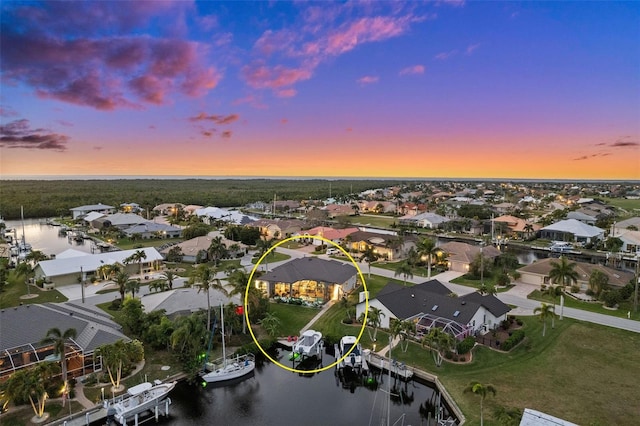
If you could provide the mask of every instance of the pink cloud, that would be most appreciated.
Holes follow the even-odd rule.
[[[400,76],[404,75],[408,75],[423,74],[425,71],[425,67],[422,65],[416,65],[402,69],[399,73]]]
[[[52,150],[61,152],[67,149],[66,145],[70,138],[66,135],[51,132],[45,129],[40,128],[32,129],[29,120],[25,119],[21,119],[9,123],[5,125],[0,125],[0,147],[16,149],[29,149]]]
[[[226,139],[231,138],[232,134],[232,131],[227,130],[227,131],[222,132],[221,136]]]
[[[288,119],[284,118],[280,120],[280,123],[283,124],[283,125],[288,123]]]
[[[411,20],[406,17],[399,18],[395,17],[365,17],[346,24],[341,28],[328,36],[326,42],[325,52],[330,55],[338,55],[354,49],[357,45],[368,42],[385,40],[399,35],[403,33],[407,30]]]
[[[468,46],[466,49],[466,54],[470,54],[477,49],[480,45],[478,42],[477,44],[473,44]]]
[[[441,60],[445,60],[457,54],[458,53],[457,50],[452,50],[452,51],[437,53],[439,54],[435,55],[435,59]]]
[[[223,125],[227,125],[233,123],[239,119],[239,114],[231,114],[226,116],[218,115],[208,115],[203,112],[195,116],[188,119],[194,122],[205,120],[212,121],[216,124]]]
[[[43,9],[29,6],[12,8],[13,18],[0,35],[2,70],[3,78],[9,82],[27,84],[40,96],[103,110],[111,110],[124,107],[138,108],[145,104],[167,104],[173,95],[202,96],[215,87],[221,78],[221,73],[202,62],[206,52],[206,45],[173,37],[166,38],[143,35],[138,31],[133,35],[117,36],[105,36],[98,30],[103,27],[111,34],[121,27],[130,29],[137,25],[147,25],[150,16],[158,16],[160,10],[175,8],[181,12],[185,5],[168,2],[134,2],[125,9],[114,2],[68,4],[64,2],[44,3]],[[56,20],[50,18],[55,11]]]
[[[289,68],[282,66],[269,67],[261,63],[253,63],[255,64],[245,66],[242,71],[247,84],[252,87],[258,89],[272,89],[277,96],[282,97],[289,97],[293,96],[297,93],[290,87],[300,81],[308,80],[312,75],[310,70],[303,68]]]
[[[360,78],[356,81],[360,84],[365,85],[375,83],[379,81],[379,77],[375,76],[365,76]]]
[[[258,109],[266,109],[266,105],[262,102],[261,98],[253,94],[250,94],[246,96],[232,101],[232,105],[241,105],[246,104]]]

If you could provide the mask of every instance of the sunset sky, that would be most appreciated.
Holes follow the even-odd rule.
[[[183,1],[1,2],[0,61],[0,175],[113,175],[390,177],[640,179],[640,2],[390,2],[245,2]]]

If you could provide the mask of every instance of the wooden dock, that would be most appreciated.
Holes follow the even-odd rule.
[[[403,363],[392,360],[391,361],[386,358],[379,355],[370,351],[364,351],[364,357],[368,363],[368,364],[385,371],[390,371],[392,375],[394,375],[404,380],[412,378],[414,373],[412,369],[408,367]]]

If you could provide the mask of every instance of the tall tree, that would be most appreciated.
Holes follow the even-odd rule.
[[[129,275],[126,272],[122,271],[116,274],[114,278],[114,282],[117,287],[121,297],[121,302],[125,302],[124,301],[125,294],[128,290],[129,283],[136,280],[131,279]]]
[[[450,351],[454,343],[454,338],[448,333],[444,332],[441,328],[433,327],[429,331],[422,339],[422,344],[429,346],[435,363],[438,368],[442,365],[444,354],[449,351]]]
[[[266,254],[271,248],[273,244],[272,240],[260,239],[256,242],[256,247],[258,251],[258,254],[259,258],[260,258]],[[265,268],[268,272],[268,261],[269,255],[268,255],[264,257]],[[272,254],[271,252],[270,255]]]
[[[369,329],[368,330],[371,340],[376,341],[377,339],[377,331],[381,324],[382,318],[386,315],[379,309],[370,305],[367,317],[367,326],[374,328],[373,335]],[[359,319],[362,322],[364,319],[364,313],[362,313]]]
[[[552,306],[542,303],[541,306],[535,308],[533,312],[538,315],[540,319],[543,323],[543,331],[542,335],[545,336],[546,332],[546,327],[547,319],[551,317],[552,319],[555,315]]]
[[[464,393],[472,393],[480,397],[480,416],[481,426],[483,426],[483,404],[486,397],[490,394],[496,395],[496,390],[494,386],[490,384],[483,384],[477,381],[473,381],[464,389]]]
[[[55,328],[48,329],[46,336],[41,340],[41,344],[48,345],[52,345],[54,350],[54,355],[59,356],[60,360],[63,383],[64,383],[63,394],[63,407],[65,404],[67,395],[69,390],[67,380],[67,368],[66,351],[68,340],[76,338],[77,334],[77,330],[73,328],[66,329],[63,333],[59,328]]]
[[[201,264],[190,278],[186,286],[196,285],[199,287],[198,292],[205,291],[207,299],[207,331],[210,331],[211,323],[211,313],[210,294],[210,290],[214,289],[219,291],[228,296],[228,292],[222,284],[220,279],[216,278],[217,270],[218,269],[212,268],[205,264]]]
[[[577,272],[575,271],[576,263],[568,261],[568,259],[564,256],[560,256],[560,262],[550,262],[551,268],[549,273],[549,277],[552,283],[559,284],[564,287],[572,285],[577,283],[579,277]]]
[[[172,290],[173,286],[174,280],[178,278],[179,276],[175,273],[172,271],[166,270],[163,274],[164,279],[167,281],[170,290],[171,288]]]
[[[274,338],[278,335],[281,328],[281,321],[274,313],[268,312],[259,322],[265,330],[266,330],[270,337]]]
[[[46,363],[41,363],[30,369],[22,369],[17,371],[10,376],[4,384],[6,395],[10,401],[29,401],[34,412],[36,419],[41,420],[45,414],[45,406],[48,395],[45,388],[45,382],[42,378],[41,372],[43,368],[46,368]]]
[[[147,258],[146,252],[143,250],[137,250],[123,261],[127,264],[132,263],[137,263],[139,264],[140,276],[144,275],[143,274],[142,267],[143,260],[146,260]]]
[[[406,287],[407,278],[412,278],[414,277],[413,272],[414,268],[408,261],[404,261],[400,263],[399,263],[395,270],[394,276],[397,276],[402,275],[403,277],[403,283]]]
[[[370,279],[371,275],[371,263],[375,262],[379,257],[377,253],[374,250],[372,246],[368,245],[360,257],[359,260],[361,262],[363,261],[367,263],[368,267],[368,276]]]
[[[218,236],[213,238],[212,239],[210,245],[208,249],[208,253],[209,257],[213,260],[214,266],[218,266],[220,260],[227,255],[228,251],[226,247],[223,242],[222,237]]]
[[[596,297],[599,297],[602,292],[608,288],[609,277],[603,272],[599,270],[594,270],[591,274],[589,278],[589,286],[592,291]]]
[[[28,253],[25,259],[25,260],[31,263],[35,266],[40,261],[48,259],[48,256],[41,251],[39,250],[34,250]]]
[[[423,257],[426,258],[428,274],[426,278],[431,279],[431,270],[432,258],[436,255],[439,250],[434,239],[427,237],[420,239],[417,244],[416,247],[417,252]]]
[[[17,277],[24,277],[25,283],[27,290],[27,294],[30,295],[30,279],[34,274],[34,270],[32,266],[27,262],[19,262],[15,269]]]
[[[540,293],[548,295],[552,298],[552,312],[556,313],[555,312],[556,304],[556,298],[563,295],[563,287],[556,285],[550,285]],[[552,322],[552,328],[555,328],[555,315],[551,316]]]

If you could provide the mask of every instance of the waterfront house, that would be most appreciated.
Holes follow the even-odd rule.
[[[381,289],[377,296],[369,301],[369,307],[380,309],[382,313],[380,327],[388,329],[391,319],[411,321],[415,323],[418,336],[427,334],[432,327],[440,328],[460,340],[465,337],[485,332],[496,327],[504,320],[511,308],[492,295],[482,295],[478,292],[474,292],[458,297],[450,297],[451,291],[442,283],[437,280],[432,280],[409,287],[394,283],[390,283]],[[364,312],[366,305],[362,292],[355,312],[358,317]]]
[[[164,238],[180,238],[182,235],[182,228],[166,224],[148,221],[134,225],[122,230],[129,237],[136,235],[143,239]]]
[[[74,220],[82,217],[87,214],[91,212],[96,212],[104,214],[110,214],[115,212],[115,207],[98,203],[100,204],[78,206],[70,209],[72,216]]]
[[[327,260],[314,257],[306,257],[292,260],[273,269],[255,280],[256,287],[269,297],[277,296],[290,297],[299,297],[309,301],[325,302],[329,300],[337,300],[344,294],[355,288],[357,279],[357,270],[354,266],[333,260]]]
[[[634,275],[633,273],[612,268],[598,264],[594,264],[583,262],[574,262],[576,265],[574,270],[578,275],[577,284],[581,291],[586,291],[589,287],[589,279],[592,273],[597,270],[605,274],[608,278],[608,285],[614,288],[619,288],[624,286],[632,280]],[[538,286],[547,285],[551,283],[549,275],[554,263],[559,263],[559,259],[547,258],[535,262],[531,264],[518,269],[521,275],[519,281],[524,283],[531,284]]]
[[[96,271],[102,266],[120,264],[129,275],[139,275],[141,268],[144,275],[162,268],[162,257],[156,248],[147,248],[92,254],[73,250],[68,255],[64,252],[52,259],[39,262],[34,269],[36,281],[45,280],[45,286],[51,288],[66,285],[78,284],[83,281],[87,283],[100,278]],[[141,263],[135,262],[127,264],[126,260],[138,250],[144,251],[146,258]]]
[[[353,227],[351,228],[337,229],[329,227],[319,226],[307,230],[301,231],[295,235],[300,236],[315,236],[322,237],[339,245],[344,241],[346,241],[348,236],[358,231],[358,228]],[[313,239],[309,238],[310,242],[315,245],[327,244],[325,242],[319,239]],[[306,239],[300,239],[304,241]]]
[[[355,252],[365,252],[369,246],[381,259],[392,261],[402,258],[411,247],[415,247],[415,238],[411,236],[406,236],[401,238],[394,234],[390,234],[365,231],[357,231],[349,235],[349,241],[346,247]]]
[[[473,261],[481,252],[481,247],[461,242],[452,241],[442,244],[439,246],[442,251],[448,254],[447,260],[450,271],[462,272],[466,273],[469,272],[470,266]],[[482,247],[482,255],[487,262],[493,263],[494,259],[502,254],[495,246],[488,246]]]
[[[443,227],[441,226],[450,220],[445,217],[435,213],[431,212],[426,212],[415,215],[411,215],[411,214],[400,217],[398,221],[400,225],[413,226],[430,229],[437,229]]]
[[[540,237],[545,239],[561,241],[566,241],[580,243],[588,243],[594,240],[600,240],[604,238],[604,230],[595,226],[591,226],[574,219],[566,219],[545,227],[540,230]]]
[[[194,211],[194,214],[202,219],[206,224],[213,224],[218,221],[228,223],[239,225],[246,225],[257,219],[253,217],[246,215],[241,212],[234,210],[228,210],[217,207],[205,207]]]
[[[298,234],[305,225],[305,222],[297,219],[284,220],[278,219],[260,219],[248,223],[247,226],[257,228],[260,230],[260,235],[264,238],[269,240],[274,238],[278,239],[287,237]]]
[[[33,367],[39,363],[58,360],[54,353],[53,345],[47,345],[40,343],[51,327],[56,327],[62,331],[72,328],[76,330],[77,336],[67,342],[66,360],[69,377],[78,377],[102,370],[102,361],[100,356],[95,356],[94,352],[99,346],[113,343],[119,340],[129,340],[121,331],[121,327],[105,312],[92,306],[69,303],[57,304],[48,303],[24,305],[0,310],[0,382],[20,369]]]
[[[165,248],[160,251],[161,254],[166,257],[170,250],[174,249],[175,247],[179,248],[182,254],[182,262],[195,263],[199,255],[201,261],[206,261],[208,258],[208,250],[213,240],[212,236],[208,235],[193,238],[175,245]],[[237,257],[247,252],[248,247],[245,244],[224,238],[221,239],[223,244],[229,252],[230,257]]]

